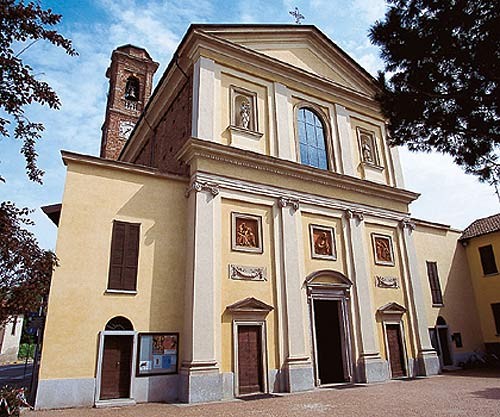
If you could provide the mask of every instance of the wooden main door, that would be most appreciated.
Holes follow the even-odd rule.
[[[259,393],[264,391],[263,383],[261,326],[244,326],[238,326],[238,375],[239,395],[255,393]]]
[[[102,367],[100,399],[102,400],[124,398],[130,398],[130,392],[131,368],[132,356],[133,336],[120,336],[106,335],[104,338],[104,346]]]
[[[402,342],[401,332],[401,328],[399,324],[386,324],[386,331],[390,364],[391,373],[393,378],[400,378],[406,376],[405,357]]]

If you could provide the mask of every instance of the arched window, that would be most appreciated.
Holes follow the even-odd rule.
[[[139,80],[132,76],[127,79],[125,90],[125,99],[133,101],[138,101],[139,99]]]
[[[133,330],[133,326],[131,322],[126,318],[121,316],[117,316],[108,321],[108,322],[105,327],[106,332],[107,331],[111,330],[112,331],[122,331]]]
[[[327,151],[325,139],[325,128],[320,118],[316,112],[306,107],[303,107],[298,110],[297,124],[300,150],[300,160],[302,164],[308,165],[317,168],[324,169],[328,169],[327,155]]]

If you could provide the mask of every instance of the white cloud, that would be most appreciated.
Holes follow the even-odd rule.
[[[418,192],[423,194],[410,207],[413,217],[439,222],[463,229],[475,219],[493,214],[500,211],[499,203],[492,187],[479,181],[473,176],[465,174],[452,160],[450,156],[434,153],[413,153],[404,148],[400,151],[405,180],[405,188]]]

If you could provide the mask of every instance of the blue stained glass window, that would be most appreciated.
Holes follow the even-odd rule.
[[[326,146],[325,141],[324,128],[320,118],[315,112],[307,108],[301,108],[298,112],[298,131],[301,163],[310,166],[317,168],[324,169],[328,169]]]

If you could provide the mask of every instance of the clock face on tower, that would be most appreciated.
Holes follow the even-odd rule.
[[[128,140],[129,137],[135,125],[133,122],[127,121],[120,121],[119,128],[119,134],[120,138],[122,138]]]

